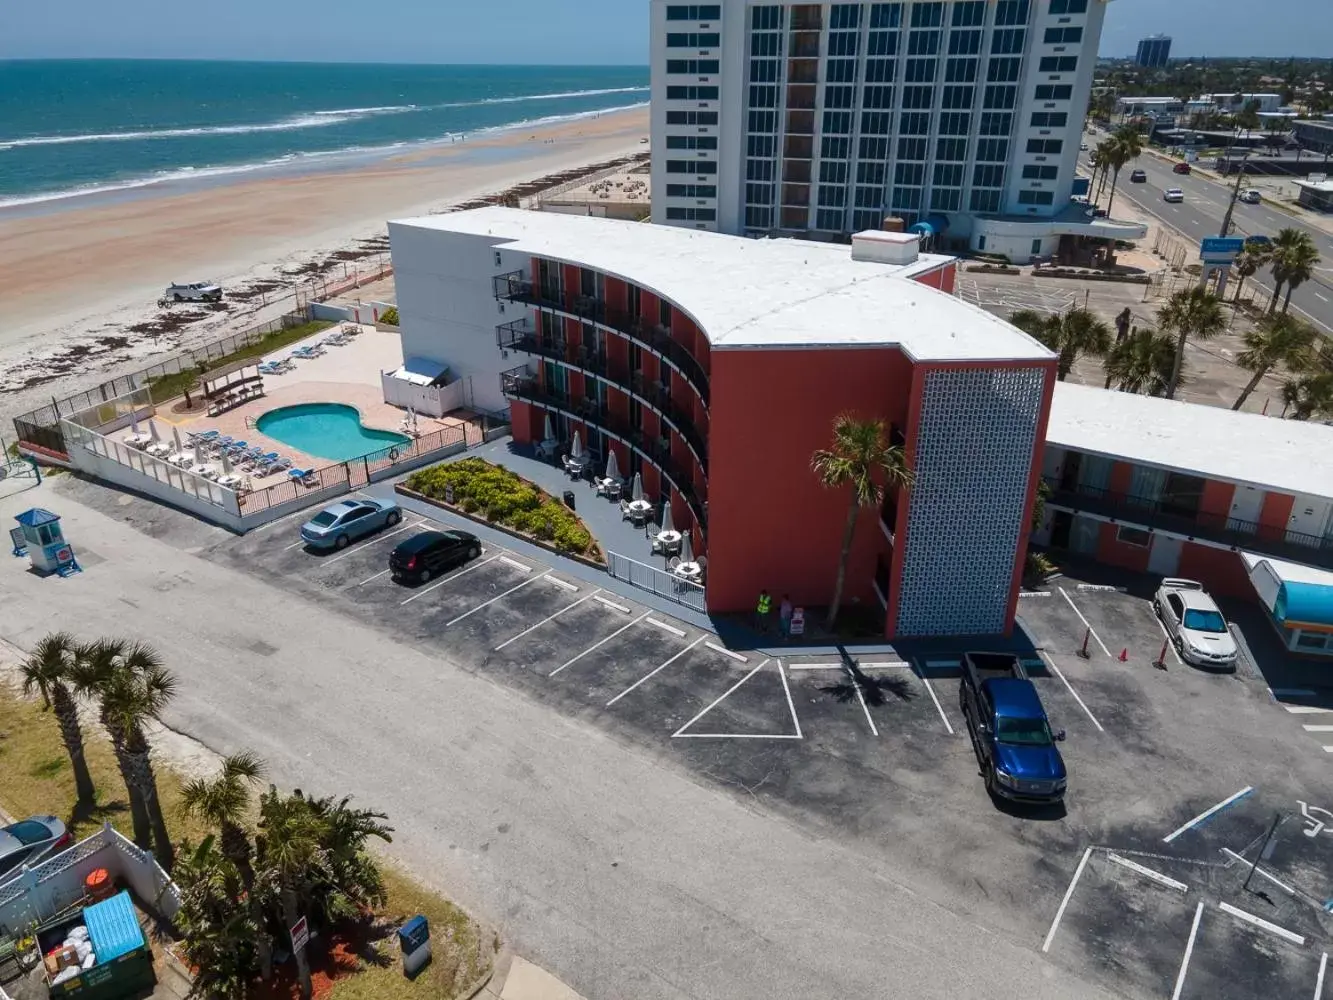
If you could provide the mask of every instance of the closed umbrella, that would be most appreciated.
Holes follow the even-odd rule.
[[[638,472],[634,477],[632,485],[631,498],[632,501],[643,501],[643,490],[641,476]]]
[[[583,456],[583,452],[580,432],[576,431],[573,437],[571,451],[571,458],[575,460],[581,460]]]
[[[555,437],[551,417],[548,411],[545,417],[545,422],[544,426],[545,436],[544,440],[549,441],[553,440]]]
[[[137,420],[137,411],[131,411],[131,430],[133,435],[137,438],[140,432]]]
[[[620,482],[621,477],[618,465],[617,456],[615,450],[609,450],[609,454],[606,466],[606,479],[616,482]]]
[[[665,532],[673,531],[671,503],[668,501],[664,506],[660,531]]]
[[[172,430],[175,447],[175,451],[178,455],[183,452],[183,448],[178,427],[173,426]]]
[[[196,442],[193,448],[193,456],[195,464],[201,466],[205,463],[200,445]]]
[[[155,424],[155,421],[150,418],[149,423],[149,432],[151,440],[155,443],[160,441],[159,433]]]
[[[691,536],[691,532],[688,531],[684,533],[680,558],[682,563],[690,563],[694,562],[694,556],[692,551]]]
[[[224,476],[228,476],[232,475],[232,470],[229,453],[225,448],[221,454],[221,461],[222,473]]]

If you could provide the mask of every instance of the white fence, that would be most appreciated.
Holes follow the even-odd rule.
[[[107,823],[96,833],[32,868],[24,867],[8,881],[0,882],[0,930],[16,935],[35,922],[44,921],[77,901],[83,896],[85,879],[94,869],[105,868],[114,882],[126,884],[140,902],[168,920],[173,919],[180,907],[179,890],[149,852],[143,851],[116,831]]]
[[[701,613],[706,613],[705,588],[698,584],[682,579],[674,574],[613,552],[607,551],[608,572],[611,576],[661,597],[667,598]]]
[[[391,374],[381,372],[381,379],[384,401],[392,405],[412,409],[419,413],[439,418],[466,404],[466,380],[458,379],[443,386],[421,386],[404,379],[395,378]]]

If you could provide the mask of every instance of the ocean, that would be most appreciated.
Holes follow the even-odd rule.
[[[648,102],[648,67],[480,66],[336,64],[142,60],[0,61],[0,207],[40,203],[77,195],[133,189],[186,178],[218,177],[280,168],[323,167],[503,129],[569,119]]]

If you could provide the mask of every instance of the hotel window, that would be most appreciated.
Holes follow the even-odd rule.
[[[987,81],[991,83],[1009,83],[1016,82],[1020,76],[1021,59],[1015,58],[992,58],[989,62],[988,68]]]
[[[754,83],[775,83],[778,78],[778,61],[774,59],[751,59],[749,73],[749,82]]]
[[[1054,196],[1053,192],[1036,190],[1025,190],[1019,192],[1018,199],[1018,203],[1026,205],[1049,205],[1053,203]]]
[[[750,182],[746,184],[746,200],[748,204],[766,205],[772,203],[774,199],[774,184]]]
[[[861,9],[860,4],[841,3],[833,5],[831,9],[830,26],[831,30],[846,29],[854,29],[859,26]]]
[[[940,27],[943,22],[944,2],[918,2],[912,7],[911,22],[911,27],[915,28],[932,27]]]
[[[776,137],[771,135],[749,135],[747,139],[747,155],[751,157],[774,157],[776,152]]]
[[[833,185],[820,185],[819,190],[819,203],[824,206],[833,207],[841,207],[846,205],[846,188]]]
[[[715,210],[710,208],[698,208],[668,207],[666,212],[667,219],[678,221],[693,221],[710,222],[715,221],[716,215]]]
[[[924,183],[925,175],[925,168],[923,163],[899,163],[895,165],[894,176],[894,185],[904,185],[919,186]]]
[[[929,83],[935,80],[937,60],[932,59],[908,59],[905,71],[905,83]]]
[[[768,111],[750,110],[748,114],[748,132],[777,132],[777,119],[776,112]]]
[[[828,109],[845,109],[854,107],[855,88],[850,86],[826,86],[824,93],[824,107]]]
[[[764,56],[777,57],[781,55],[780,35],[772,34],[756,33],[751,36],[750,53],[752,57],[760,57]]]
[[[1027,154],[1052,155],[1058,155],[1061,153],[1063,144],[1061,140],[1044,139],[1031,139],[1027,141],[1026,150]]]
[[[867,135],[882,135],[887,136],[891,131],[892,115],[881,112],[862,112],[860,132]],[[851,132],[849,128],[840,131]]]
[[[850,151],[850,139],[845,137],[823,136],[821,142],[821,158],[830,159],[847,159]]]
[[[1043,57],[1039,63],[1039,71],[1043,73],[1058,73],[1075,72],[1077,68],[1077,57],[1061,56],[1063,57]]]
[[[719,33],[667,33],[667,48],[711,48],[719,45],[720,37]]]
[[[834,161],[820,162],[819,182],[826,184],[845,184],[848,178],[848,165],[846,161]],[[841,202],[831,202],[836,205]],[[821,194],[821,201],[825,200]]]
[[[1059,170],[1058,166],[1050,165],[1031,164],[1023,166],[1022,175],[1023,179],[1030,180],[1053,180],[1057,179]]]
[[[996,190],[974,190],[971,195],[969,209],[970,211],[982,213],[997,213],[999,209],[1001,191]]]
[[[713,150],[717,149],[718,141],[716,136],[692,136],[670,135],[666,137],[666,149],[686,149]]]
[[[1045,29],[1044,42],[1048,44],[1079,44],[1082,39],[1083,31],[1081,27],[1054,27]]]
[[[748,228],[763,230],[771,228],[772,222],[772,209],[767,207],[747,206],[745,214],[745,223]]]
[[[772,181],[775,176],[775,163],[771,160],[749,159],[747,163],[747,180],[756,181]]]
[[[931,194],[930,207],[933,211],[951,212],[960,210],[962,192],[958,189],[934,189]]]
[[[825,111],[823,118],[823,132],[831,134],[851,134],[853,117],[851,112],[841,111]]]
[[[893,88],[889,86],[875,85],[877,86],[866,86],[863,92],[862,107],[866,109],[889,109],[893,107]]]
[[[689,20],[709,21],[720,19],[721,13],[720,5],[705,4],[701,5],[671,5],[667,7],[666,19],[670,21]]]
[[[911,211],[915,212],[920,209],[922,197],[922,191],[920,187],[894,187],[893,192],[892,202],[896,210]]]
[[[896,28],[901,25],[902,5],[899,1],[892,3],[876,3],[871,5],[870,12],[870,28]]]
[[[857,166],[857,184],[873,185],[879,188],[883,187],[886,177],[886,165],[881,162],[859,162]],[[866,207],[859,200],[858,207]]]
[[[888,139],[866,136],[859,139],[858,159],[866,161],[883,160],[888,157]]]
[[[1027,23],[1029,11],[1029,0],[999,0],[996,4],[995,24],[999,26],[1016,25],[1023,25]]]
[[[948,51],[950,55],[975,55],[980,53],[982,33],[978,31],[955,31],[950,33]]]
[[[714,198],[718,195],[716,185],[667,184],[667,197],[706,198]]]
[[[963,138],[938,138],[936,145],[936,159],[944,161],[964,161],[967,157],[967,140]]]
[[[839,57],[856,56],[858,49],[859,35],[854,32],[834,32],[829,34],[827,56],[832,57]]]
[[[844,227],[845,213],[843,209],[821,209],[816,211],[816,229],[820,231],[841,233]]]
[[[936,56],[939,52],[940,31],[914,31],[908,33],[908,56]]]
[[[871,186],[857,187],[855,197],[855,205],[859,208],[871,208],[878,209],[882,207],[883,189],[882,184],[878,186]]]
[[[776,108],[778,103],[778,88],[773,86],[753,85],[749,89],[749,107],[754,108]],[[675,88],[668,87],[668,96],[670,96],[670,91]]]
[[[971,107],[975,97],[975,88],[968,86],[946,86],[943,91],[941,109],[966,109]]]
[[[751,7],[751,28],[759,30],[777,30],[782,28],[782,16],[785,9],[781,6],[757,6]]]
[[[983,106],[987,109],[998,109],[1003,110],[1012,109],[1016,106],[1017,98],[1017,87],[1010,85],[987,85],[985,89],[984,101]]]
[[[923,136],[929,134],[931,117],[929,114],[921,112],[904,112],[900,115],[899,124],[899,132],[903,135],[918,135]]]
[[[1063,112],[1056,113],[1052,112],[1034,112],[1031,117],[1030,128],[1064,128],[1067,122],[1067,114]]]
[[[927,139],[923,138],[900,137],[898,141],[898,160],[926,160]]]
[[[667,98],[671,100],[718,100],[719,87],[714,86],[667,86]]]
[[[979,134],[987,136],[1008,136],[1012,130],[1012,114],[1000,112],[982,112],[979,124]]]
[[[976,153],[976,160],[981,163],[1004,163],[1008,158],[1009,141],[1005,139],[983,139],[977,140]]]
[[[1003,187],[1004,166],[1000,164],[976,164],[973,169],[973,187]]]
[[[979,27],[984,24],[986,3],[982,0],[963,0],[954,4],[952,16],[952,27]]]
[[[667,74],[696,74],[707,75],[719,73],[719,60],[676,59],[667,61]]]
[[[947,60],[945,79],[947,83],[972,83],[976,82],[978,61],[974,58],[956,58]]]
[[[1038,85],[1035,92],[1036,99],[1040,101],[1053,101],[1070,100],[1072,93],[1072,87],[1068,85]]]
[[[689,160],[685,161],[679,160],[667,160],[667,173],[682,174],[717,174],[717,165],[716,161],[700,160]]]
[[[865,63],[865,83],[891,83],[895,80],[896,68],[896,62],[892,59],[870,59]]]
[[[1086,13],[1088,0],[1050,0],[1050,7],[1049,11],[1051,15],[1070,14],[1081,14]]]
[[[917,110],[932,108],[934,88],[925,86],[909,86],[903,88],[902,101],[902,109]]]
[[[667,125],[718,125],[718,113],[710,111],[668,111],[666,117]]]
[[[966,113],[946,112],[939,115],[938,134],[952,136],[965,136],[969,134],[970,128],[971,115]]]
[[[1026,32],[1022,29],[997,29],[992,33],[991,53],[997,55],[1008,55],[1019,54],[1023,52]]]
[[[963,180],[963,164],[937,163],[933,169],[933,185],[941,187],[961,187]]]

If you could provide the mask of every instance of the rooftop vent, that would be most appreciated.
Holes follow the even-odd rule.
[[[915,233],[891,232],[868,230],[852,235],[852,260],[898,265],[907,265],[917,261],[919,253],[919,235]]]

